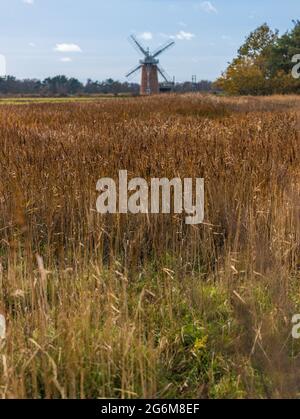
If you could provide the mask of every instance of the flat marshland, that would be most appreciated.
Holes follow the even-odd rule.
[[[300,312],[300,145],[297,121],[300,98],[291,96],[262,98],[220,98],[211,96],[186,95],[60,103],[7,104],[0,107],[0,310],[7,322],[6,338],[0,345],[0,398],[255,398],[300,397],[300,342],[291,336],[293,315]],[[205,178],[205,224],[193,226],[185,225],[184,215],[101,215],[96,212],[96,182],[103,177],[118,179],[118,170],[127,170],[130,177]]]

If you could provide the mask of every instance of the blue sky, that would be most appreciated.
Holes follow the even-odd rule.
[[[292,19],[299,19],[299,0],[215,0],[209,1],[193,0],[0,0],[1,12],[0,39],[0,54],[5,55],[7,63],[7,72],[21,78],[30,77],[44,78],[50,75],[63,74],[76,77],[83,81],[89,77],[93,79],[102,80],[110,77],[121,80],[125,79],[124,75],[138,62],[139,57],[128,41],[128,36],[133,33],[140,37],[142,44],[155,48],[169,39],[176,39],[176,46],[168,52],[161,56],[161,66],[172,76],[176,76],[177,81],[188,80],[195,74],[198,79],[215,79],[226,67],[227,62],[231,60],[247,34],[265,21],[273,28],[277,28],[282,32],[292,27]]]

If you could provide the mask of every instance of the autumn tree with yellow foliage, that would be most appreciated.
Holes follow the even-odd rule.
[[[280,37],[278,31],[273,31],[266,23],[262,25],[249,35],[244,43],[238,51],[238,55],[230,64],[227,69],[216,82],[215,86],[230,95],[265,95],[277,93],[300,93],[300,79],[293,78],[292,73],[293,64],[292,61],[293,56],[300,53],[300,21],[294,22],[294,28]]]

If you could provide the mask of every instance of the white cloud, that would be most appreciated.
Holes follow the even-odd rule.
[[[175,39],[181,40],[185,40],[189,41],[193,39],[196,36],[192,33],[183,31],[182,29],[180,32],[175,35],[170,36],[170,38]]]
[[[62,57],[60,60],[61,62],[66,63],[72,62],[72,59],[69,57]]]
[[[76,44],[71,44],[73,43],[67,44],[68,43],[64,43],[60,44],[56,44],[54,51],[63,53],[70,52],[82,52],[82,49]]]
[[[148,31],[144,32],[138,36],[139,38],[144,40],[147,41],[152,40],[153,38],[153,34],[150,32],[146,32]]]
[[[22,0],[23,3],[29,5],[33,5],[34,4],[34,0]]]
[[[200,8],[207,13],[218,13],[218,11],[216,7],[209,1],[204,1],[200,4]]]
[[[36,44],[32,42],[31,41],[28,45],[33,48],[36,47]]]
[[[160,36],[167,39],[178,40],[184,40],[189,41],[193,39],[196,35],[194,34],[189,32],[185,32],[183,29],[176,34],[175,35],[171,35],[164,33],[160,33],[159,36]]]

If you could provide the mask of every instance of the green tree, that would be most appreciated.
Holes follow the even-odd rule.
[[[238,58],[247,58],[251,59],[256,60],[262,56],[267,57],[278,38],[278,30],[272,31],[270,27],[265,23],[260,26],[247,37],[245,42],[238,51]]]
[[[80,93],[83,89],[83,85],[80,81],[75,78],[70,78],[68,81],[68,92],[69,94],[73,94]]]
[[[267,24],[263,24],[254,31],[247,37],[245,42],[238,51],[238,56],[232,62],[216,83],[216,87],[223,89],[227,94],[257,95],[277,93],[300,93],[300,80],[297,80],[292,77],[292,71],[293,65],[292,60],[293,56],[300,53],[300,21],[296,21],[292,30],[287,32],[280,37],[277,30],[273,32]]]
[[[287,74],[290,74],[292,65],[292,60],[293,56],[300,53],[300,20],[292,22],[294,23],[294,28],[290,31],[286,32],[283,36],[279,37],[271,48],[269,58],[268,67],[271,77],[276,77],[278,72],[283,71]]]

